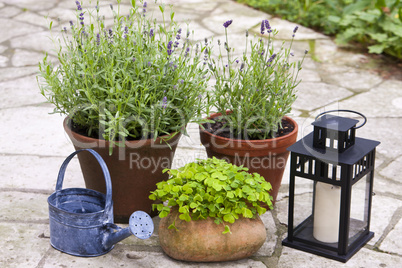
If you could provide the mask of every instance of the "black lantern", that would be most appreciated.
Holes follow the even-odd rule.
[[[345,262],[350,258],[373,237],[374,233],[369,231],[372,198],[375,157],[375,151],[380,142],[371,140],[355,137],[355,130],[366,124],[366,118],[362,114],[347,110],[336,110],[342,112],[352,112],[361,115],[364,119],[364,123],[357,127],[358,120],[326,114],[333,111],[325,112],[317,116],[313,123],[314,131],[288,148],[291,153],[288,224],[288,236],[282,243],[283,245],[325,257]]]

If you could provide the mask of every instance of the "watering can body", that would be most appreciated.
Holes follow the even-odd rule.
[[[61,166],[56,186],[56,191],[48,197],[49,213],[50,237],[51,246],[63,252],[76,256],[89,257],[103,255],[111,250],[117,242],[134,234],[136,236],[141,239],[146,239],[150,237],[153,231],[154,226],[151,218],[148,214],[142,211],[136,211],[130,216],[129,227],[123,229],[117,226],[113,222],[113,206],[111,192],[111,182],[109,173],[106,165],[100,155],[90,149],[83,149],[75,152],[68,157]],[[91,189],[75,188],[61,189],[63,181],[65,170],[69,162],[75,155],[82,151],[87,151],[93,154],[100,164],[104,173],[106,185],[106,195]]]

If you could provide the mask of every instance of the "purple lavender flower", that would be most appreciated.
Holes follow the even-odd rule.
[[[146,8],[147,6],[147,2],[144,2],[143,7],[143,15],[145,18],[145,13],[147,12]]]
[[[185,53],[184,57],[187,57],[190,50],[190,47],[187,47]]]
[[[62,31],[66,33],[67,33],[67,28],[65,26]]]
[[[174,47],[177,48],[179,44],[178,39],[179,41],[181,37],[181,33],[182,29],[181,28],[177,31],[176,40],[174,44]]]
[[[225,50],[229,52],[230,50],[228,46],[227,42],[225,42],[224,45]]]
[[[303,53],[308,54],[308,50],[304,50],[306,51]]]
[[[277,54],[275,53],[273,54],[272,54],[268,61],[268,62],[272,62],[275,58]]]
[[[205,48],[204,53],[204,60],[203,64],[206,65],[207,64],[208,56],[208,48]]]
[[[172,47],[173,41],[169,41],[167,47],[167,52],[169,56],[172,54]]]
[[[266,20],[264,21],[265,25],[266,30],[267,28],[267,33],[272,33],[272,30],[270,24],[268,20]]]
[[[150,30],[149,36],[152,38],[154,35],[154,31],[155,30],[151,29]]]
[[[292,56],[294,56],[294,53],[292,52],[289,54]]]
[[[97,37],[96,42],[96,43],[99,47],[100,43],[100,34],[99,33],[95,36]]]
[[[292,37],[295,37],[295,33],[297,32],[298,28],[298,26],[296,26],[293,31],[293,33]]]
[[[227,21],[223,24],[224,27],[227,28],[232,24],[233,20],[229,20]]]
[[[77,10],[82,10],[82,9],[81,5],[79,1],[77,1],[75,2],[77,6]]]
[[[152,64],[151,62],[148,62],[148,63],[149,68]]]
[[[133,63],[137,60],[136,59],[134,56],[132,59]]]
[[[81,12],[79,15],[80,24],[83,25],[84,25],[84,13]]]
[[[239,60],[236,60],[237,65],[239,62]]]
[[[167,97],[165,96],[162,101],[162,105],[163,109],[166,109],[167,107]]]
[[[125,28],[123,38],[127,39],[128,29],[128,28],[126,25]]]
[[[245,66],[245,64],[243,63],[241,63],[240,70],[240,72],[242,72]]]
[[[111,29],[109,29],[109,35],[111,39],[113,36],[113,30]]]
[[[180,83],[183,84],[184,82],[183,78],[181,81],[180,79]]]
[[[74,24],[72,20],[69,21],[71,27],[73,27]]]
[[[262,35],[265,33],[265,22],[264,19],[261,23],[261,30],[260,31]]]

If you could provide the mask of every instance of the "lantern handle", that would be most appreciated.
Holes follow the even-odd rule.
[[[339,109],[341,110],[331,110],[323,112],[317,115],[315,119],[316,120],[321,116],[328,113],[337,112],[341,112],[354,113],[361,116],[364,120],[364,122],[359,126],[354,127],[354,129],[356,129],[360,128],[366,124],[367,120],[366,116],[361,113],[357,112],[358,111],[349,110],[345,110]]]

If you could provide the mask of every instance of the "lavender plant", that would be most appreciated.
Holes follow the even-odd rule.
[[[218,59],[209,58],[209,67],[216,80],[215,86],[210,98],[210,109],[215,110],[222,115],[219,120],[223,126],[222,129],[228,128],[232,138],[241,139],[265,139],[275,137],[278,131],[282,127],[281,122],[282,118],[291,111],[291,106],[296,99],[296,87],[300,82],[298,75],[307,52],[305,52],[301,60],[290,62],[294,54],[291,50],[294,38],[298,28],[294,28],[289,46],[286,49],[284,41],[278,51],[274,49],[274,37],[278,32],[272,28],[268,20],[263,20],[261,24],[261,35],[257,41],[249,40],[248,32],[246,32],[246,47],[240,59],[232,56],[234,49],[230,47],[228,36],[228,28],[232,23],[232,19],[223,23],[226,39],[223,46],[218,39],[219,54]]]
[[[164,135],[172,136],[180,132],[185,133],[185,127],[188,122],[201,119],[202,97],[206,88],[208,77],[203,60],[205,47],[201,44],[194,45],[189,41],[190,30],[181,28],[174,20],[174,12],[170,10],[170,21],[166,21],[165,16],[166,8],[164,4],[159,4],[159,9],[162,15],[162,22],[158,23],[147,10],[147,3],[141,0],[137,5],[135,0],[130,1],[132,6],[127,16],[120,13],[121,0],[117,0],[117,6],[110,5],[110,11],[113,15],[113,26],[109,28],[105,19],[100,13],[99,0],[94,8],[84,10],[81,2],[76,1],[76,19],[70,22],[70,27],[62,27],[62,38],[56,40],[59,64],[54,67],[47,54],[39,65],[38,83],[42,94],[49,102],[55,105],[54,112],[64,114],[71,118],[73,128],[83,131],[86,135],[111,141],[111,149],[113,144],[124,145],[123,141],[132,139],[155,138]]]

